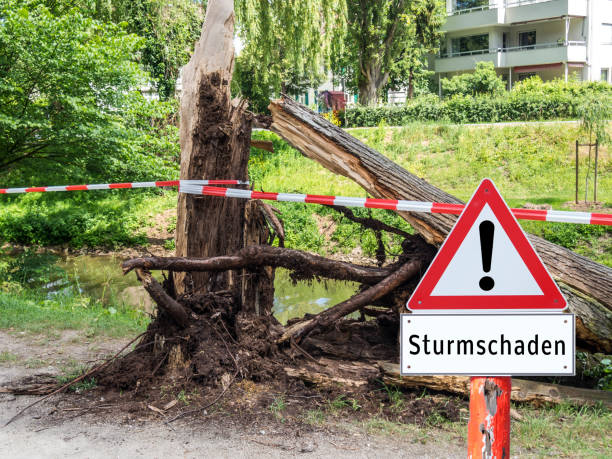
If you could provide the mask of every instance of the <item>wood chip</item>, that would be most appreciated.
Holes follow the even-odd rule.
[[[518,421],[522,421],[524,417],[516,410],[516,409],[512,408],[510,410],[510,415],[511,419]]]
[[[161,415],[165,415],[164,411],[152,405],[147,405],[148,408],[153,411]]]
[[[178,401],[179,400],[175,399],[164,405],[163,410],[166,411],[174,407],[178,402]]]

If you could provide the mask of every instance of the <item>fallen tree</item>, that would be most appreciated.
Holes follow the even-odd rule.
[[[285,374],[292,385],[304,380],[325,386],[331,382],[361,387],[384,376],[378,361],[398,362],[399,313],[435,254],[437,245],[453,224],[453,216],[403,214],[421,234],[412,235],[374,219],[356,217],[349,209],[334,209],[376,235],[379,242],[378,266],[364,266],[332,260],[300,251],[283,248],[284,230],[276,211],[263,202],[179,194],[176,257],[153,257],[132,259],[122,264],[125,274],[134,271],[158,306],[158,313],[141,339],[138,350],[114,362],[109,371],[97,378],[102,385],[137,391],[177,384],[195,384],[218,388],[210,403],[216,403],[236,380],[275,381]],[[229,177],[246,180],[252,123],[260,125],[271,121],[248,114],[245,101],[229,97],[233,60],[233,2],[229,0],[209,0],[202,36],[183,75],[184,87],[181,103],[181,179]],[[344,172],[377,197],[396,197],[452,202],[457,200],[415,177],[303,107],[286,99],[272,104],[272,128],[305,153],[337,172]],[[317,314],[293,319],[284,327],[272,315],[275,270],[278,266],[290,270],[294,281],[327,278],[359,282],[355,295]],[[578,300],[571,301],[573,310],[580,311],[581,343],[604,350],[610,341],[608,311],[604,305],[606,286],[597,287],[589,280],[585,289],[569,275],[564,278]],[[380,232],[390,232],[403,238],[401,255],[388,265]],[[162,285],[151,274],[151,270],[169,271],[170,275]],[[568,260],[575,258],[555,246],[547,248],[550,254],[557,250]],[[277,237],[280,247],[270,247]],[[601,304],[601,311],[591,304]]]
[[[269,128],[278,134],[307,157],[316,161],[334,173],[350,178],[376,198],[399,199],[459,204],[463,202],[409,172],[322,117],[288,97],[271,102],[270,108],[272,119]],[[529,234],[529,239],[568,300],[569,310],[577,315],[577,336],[579,345],[588,349],[612,353],[612,269],[597,263],[560,246]],[[439,245],[453,226],[458,217],[448,214],[397,212],[400,216],[410,223],[430,244]]]

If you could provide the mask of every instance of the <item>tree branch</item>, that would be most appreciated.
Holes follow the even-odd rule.
[[[184,328],[189,327],[189,316],[185,308],[166,293],[162,287],[151,275],[148,271],[140,268],[136,268],[136,275],[152,298],[157,304],[161,308],[168,313],[177,324]]]
[[[339,280],[348,280],[370,285],[380,282],[393,272],[393,267],[381,268],[367,267],[329,259],[297,250],[280,248],[260,245],[255,245],[241,250],[232,255],[207,258],[158,257],[137,258],[126,261],[121,265],[125,275],[134,269],[161,270],[167,270],[177,272],[216,272],[240,269],[250,267],[269,266],[286,268],[298,272]]]
[[[377,284],[338,304],[329,309],[318,314],[312,318],[305,321],[299,322],[289,327],[276,343],[283,343],[292,338],[298,338],[304,336],[318,326],[325,327],[329,326],[341,318],[379,299],[420,273],[423,263],[419,260],[413,260],[404,264],[397,270]]]

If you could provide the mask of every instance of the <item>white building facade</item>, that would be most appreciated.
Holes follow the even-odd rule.
[[[612,0],[446,0],[448,18],[443,28],[445,35],[442,42],[440,54],[433,62],[437,78],[448,78],[461,73],[473,71],[477,62],[485,61],[493,62],[497,72],[506,82],[509,90],[516,81],[538,75],[545,81],[557,78],[612,82]]]

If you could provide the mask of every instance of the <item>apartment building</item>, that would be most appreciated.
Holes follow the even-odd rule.
[[[445,35],[442,41],[440,55],[434,59],[433,67],[438,78],[446,78],[465,72],[473,71],[478,61],[493,61],[497,72],[506,81],[509,89],[515,82],[538,74],[544,81],[557,78],[568,79],[612,81],[612,0],[446,0],[448,18],[443,28]]]

